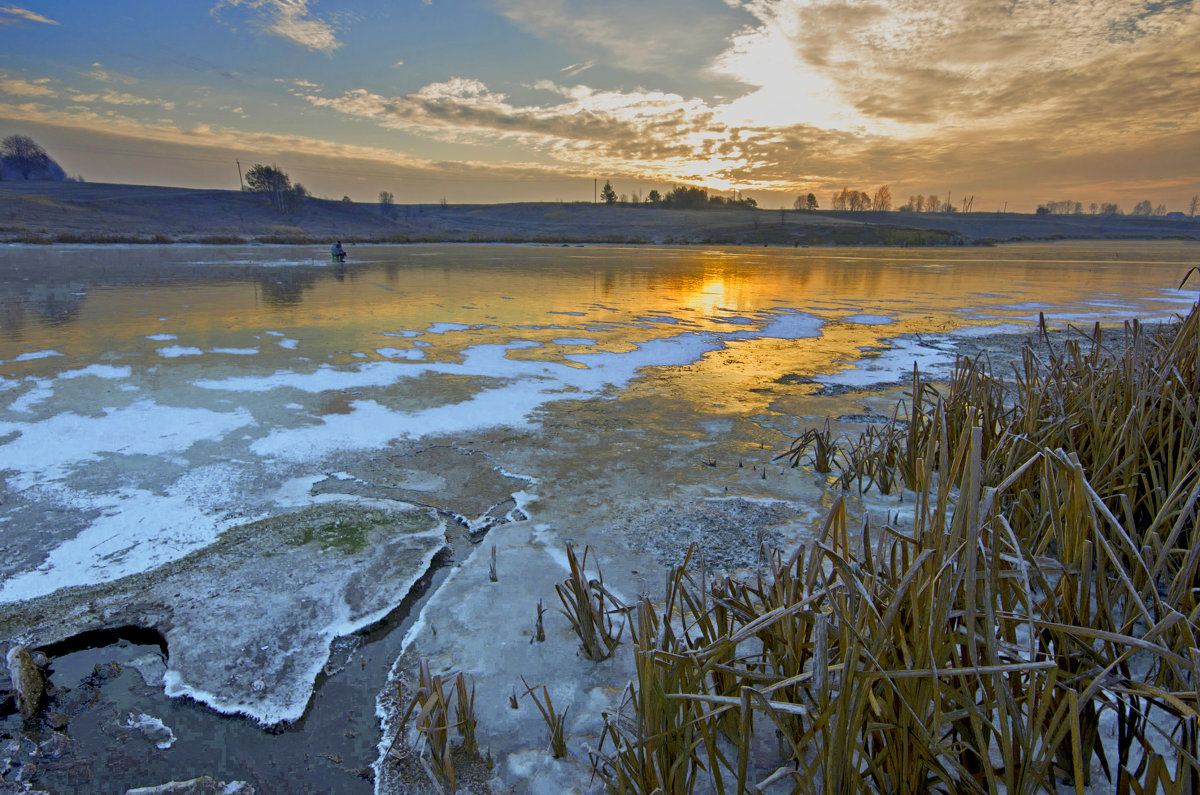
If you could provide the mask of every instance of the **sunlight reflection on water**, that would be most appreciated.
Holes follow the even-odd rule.
[[[917,360],[924,369],[951,364],[958,334],[1029,328],[1044,310],[1053,320],[1084,322],[1167,317],[1192,302],[1193,292],[1174,290],[1188,263],[1200,259],[1196,243],[1032,243],[980,249],[807,249],[478,246],[352,246],[347,267],[329,266],[308,247],[4,247],[0,262],[0,454],[8,458],[10,506],[0,526],[21,531],[46,504],[65,506],[73,518],[38,541],[44,560],[66,560],[92,542],[72,573],[29,572],[37,557],[9,561],[5,574],[26,571],[25,585],[7,582],[3,599],[42,592],[65,580],[103,580],[162,562],[211,541],[228,523],[211,487],[182,473],[210,470],[237,482],[279,464],[281,479],[339,452],[380,449],[391,439],[460,434],[492,426],[533,427],[540,410],[552,401],[653,394],[689,414],[750,417],[788,412],[827,384],[864,385],[901,379]],[[142,539],[160,534],[172,543],[110,550],[94,535],[136,509]],[[650,411],[628,421],[645,426],[649,445],[670,439],[673,417]],[[225,489],[223,500],[246,503],[245,490]],[[171,528],[189,523],[187,539]]]

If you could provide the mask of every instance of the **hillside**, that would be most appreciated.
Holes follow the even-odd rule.
[[[1100,238],[1200,238],[1200,220],[1124,216],[1041,216],[1012,213],[933,214],[730,209],[682,210],[569,203],[527,203],[476,205],[395,205],[386,216],[378,205],[309,198],[292,216],[278,213],[259,195],[241,192],[108,184],[0,181],[0,242],[53,243],[184,242],[308,242],[338,239],[348,242],[600,242],[675,243],[952,245],[1025,240]]]

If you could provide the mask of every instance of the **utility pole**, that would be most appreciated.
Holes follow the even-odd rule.
[[[237,165],[239,177],[239,182],[240,190],[244,193],[245,188],[242,175],[242,171],[240,165],[240,160],[235,159],[235,162]]]
[[[598,203],[598,179],[594,179],[594,198],[593,202],[594,204]]]

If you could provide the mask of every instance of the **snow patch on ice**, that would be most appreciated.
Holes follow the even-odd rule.
[[[6,469],[16,469],[21,474],[11,483],[21,490],[41,482],[64,477],[70,468],[83,462],[94,460],[104,453],[132,455],[160,455],[182,453],[199,441],[217,439],[237,429],[255,425],[253,417],[247,410],[240,408],[230,412],[220,412],[204,409],[163,406],[151,400],[140,400],[128,406],[105,408],[102,417],[83,416],[68,411],[35,423],[0,422],[0,437],[17,430],[21,436],[0,447]]]
[[[930,374],[941,372],[953,364],[955,357],[955,351],[936,348],[913,339],[899,338],[889,341],[890,349],[875,356],[866,357],[846,364],[847,368],[834,373],[817,376],[814,380],[820,384],[855,387],[865,387],[876,384],[902,381],[910,375],[915,363],[923,373]]]
[[[455,434],[491,427],[534,427],[530,415],[544,403],[567,396],[578,399],[597,396],[610,386],[624,386],[644,367],[689,364],[721,344],[694,333],[642,342],[634,351],[620,354],[607,352],[573,354],[563,357],[584,367],[544,362],[518,361],[506,358],[507,350],[539,346],[529,341],[481,345],[466,349],[462,364],[432,363],[408,366],[390,362],[373,362],[350,372],[323,366],[310,375],[284,372],[265,377],[249,377],[197,382],[203,388],[261,392],[287,385],[309,392],[393,384],[400,378],[428,372],[521,379],[496,388],[482,390],[466,400],[413,412],[394,411],[373,400],[352,401],[349,414],[323,416],[317,425],[294,429],[277,429],[251,445],[252,453],[296,462],[342,450],[378,449],[393,439]]]
[[[156,341],[172,341],[178,339],[177,335],[166,333],[159,333],[161,334],[147,335],[146,334],[145,339]]]
[[[23,362],[52,357],[63,356],[60,352],[53,350],[42,350],[44,351],[29,352],[18,355],[12,362]]]
[[[165,495],[140,489],[122,488],[101,496],[77,495],[77,507],[84,510],[101,510],[105,513],[75,537],[54,548],[38,568],[12,576],[0,586],[0,602],[21,601],[44,595],[66,587],[102,583],[147,570],[179,558],[210,543],[229,527],[245,522],[246,518],[217,520],[197,504],[197,495],[184,488],[171,487]]]
[[[57,378],[67,380],[80,377],[89,376],[107,379],[118,379],[131,377],[131,368],[127,366],[116,366],[100,364],[95,364],[83,368],[65,371],[59,374]]]
[[[824,321],[820,318],[801,314],[775,316],[760,330],[756,336],[763,339],[800,339],[820,336]]]
[[[187,346],[168,346],[158,349],[159,355],[165,358],[177,358],[183,356],[195,356],[202,355],[203,351],[199,348]]]
[[[53,396],[52,382],[47,379],[30,379],[34,385],[31,389],[10,403],[8,407],[11,411],[23,413],[32,413],[34,406]]]
[[[893,316],[866,314],[847,315],[842,319],[846,321],[862,325],[891,325],[895,320]]]
[[[425,333],[435,335],[449,333],[447,332],[469,330],[473,326],[465,324],[446,322],[438,322],[430,325]]]

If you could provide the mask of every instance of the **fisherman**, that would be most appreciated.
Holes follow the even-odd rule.
[[[346,257],[346,253],[342,246],[340,240],[334,243],[331,247],[331,252],[332,260],[337,263],[343,263]]]

